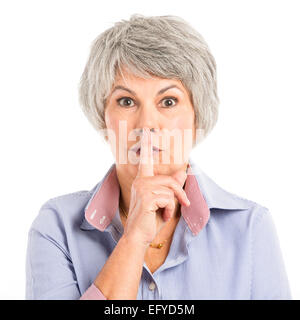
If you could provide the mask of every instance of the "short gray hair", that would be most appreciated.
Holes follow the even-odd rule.
[[[204,137],[210,132],[217,122],[219,100],[217,92],[216,64],[207,44],[201,35],[183,19],[177,16],[170,15],[160,16],[145,16],[141,14],[132,14],[129,20],[122,20],[99,35],[92,43],[89,57],[80,80],[79,89],[79,101],[86,116],[96,130],[105,129],[105,104],[114,83],[116,74],[121,71],[122,66],[128,67],[131,73],[147,79],[154,75],[159,77],[180,80],[189,93],[195,112],[195,128],[200,129]]]

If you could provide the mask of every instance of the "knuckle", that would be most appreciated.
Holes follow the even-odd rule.
[[[163,193],[168,195],[169,196],[175,195],[174,194],[174,190],[172,188],[164,187],[163,186],[162,191]]]
[[[170,194],[170,196],[173,198],[175,194],[174,190],[170,189],[169,188],[170,192],[169,190]]]
[[[181,187],[177,182],[172,182],[172,187],[176,192],[180,191],[178,192],[182,192],[183,189]]]
[[[176,190],[178,187],[176,183],[175,184],[174,180],[171,180],[170,182],[170,186],[174,189]]]
[[[179,187],[180,188],[181,187],[177,180],[175,178],[171,177],[170,176],[170,180],[171,184],[177,188]]]
[[[163,196],[169,198],[175,197],[174,196],[174,192],[171,188],[165,187],[163,187],[159,189],[156,189],[154,193],[158,195]]]

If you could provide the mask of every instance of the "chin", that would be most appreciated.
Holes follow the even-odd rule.
[[[154,165],[154,172],[155,174],[170,175],[179,169],[183,165],[166,164],[159,163]]]

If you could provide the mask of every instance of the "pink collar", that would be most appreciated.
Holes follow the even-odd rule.
[[[104,178],[99,188],[94,193],[85,209],[85,218],[90,225],[101,231],[105,230],[115,216],[118,211],[119,205],[119,200],[120,188],[116,172],[116,166],[114,163]],[[189,207],[181,206],[181,213],[192,233],[196,235],[204,228],[208,221],[210,216],[210,211],[206,202],[202,194],[198,183],[190,165],[187,178],[185,184],[184,189],[191,203]]]

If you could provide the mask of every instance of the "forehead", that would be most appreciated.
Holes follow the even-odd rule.
[[[143,78],[142,76],[136,75],[132,72],[126,68],[122,67],[122,76],[119,71],[118,73],[117,71],[115,78],[114,87],[117,85],[125,85],[129,87],[131,86],[132,87],[136,85],[160,87],[170,85],[175,85],[179,87],[182,91],[186,91],[185,88],[180,80],[176,79],[163,78],[153,75],[149,76],[149,78]]]

